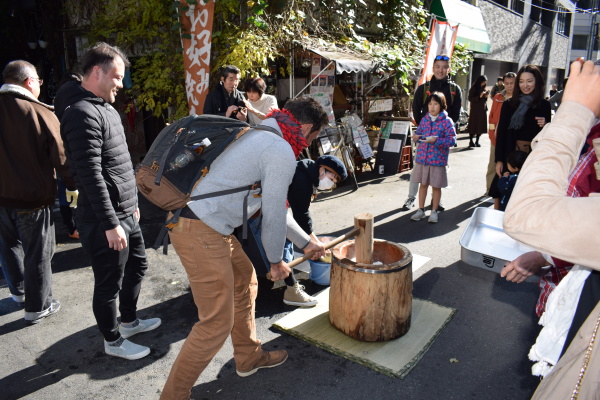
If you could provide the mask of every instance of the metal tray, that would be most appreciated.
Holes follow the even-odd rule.
[[[478,207],[474,211],[472,216],[459,241],[461,248],[461,260],[470,265],[495,272],[500,273],[504,267],[513,260],[522,254],[533,250],[508,236],[503,230],[503,222],[504,212],[497,210],[482,207]],[[539,276],[533,275],[526,280],[536,282],[539,280]]]

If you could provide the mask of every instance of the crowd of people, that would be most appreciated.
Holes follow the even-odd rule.
[[[77,212],[68,234],[78,237],[91,262],[94,277],[93,310],[106,354],[134,361],[150,354],[150,348],[130,342],[129,337],[161,327],[161,318],[138,319],[137,305],[148,264],[142,235],[134,173],[121,119],[113,105],[130,61],[119,48],[100,42],[85,52],[82,78],[69,80],[57,91],[54,108],[38,101],[42,81],[33,65],[20,59],[6,65],[0,99],[3,128],[17,134],[2,135],[0,150],[0,261],[13,300],[24,307],[24,320],[32,325],[59,311],[62,304],[52,297],[51,261],[56,243],[51,213],[57,192],[56,172],[65,190],[60,204]],[[250,122],[251,128],[215,160],[210,171],[192,191],[195,196],[262,182],[249,197],[240,192],[189,202],[168,234],[186,272],[199,315],[170,371],[160,398],[187,399],[197,379],[228,338],[232,338],[237,375],[245,378],[262,368],[276,367],[287,360],[286,350],[266,351],[256,336],[255,313],[258,275],[233,231],[244,223],[247,214],[272,280],[285,280],[284,303],[297,306],[314,306],[317,300],[305,292],[288,265],[293,258],[293,245],[317,259],[325,254],[325,246],[314,233],[309,208],[315,189],[327,190],[348,176],[344,164],[333,156],[297,161],[299,155],[318,135],[329,119],[319,103],[308,97],[290,100],[280,110],[275,98],[267,94],[265,82],[259,77],[245,81],[245,95],[238,90],[240,71],[236,66],[225,66],[218,86],[205,98],[204,113]],[[486,90],[487,77],[478,76],[468,93],[471,106],[469,147],[479,147],[479,138],[487,129],[492,143],[487,183],[495,208],[506,211],[505,228],[509,235],[537,249],[514,260],[501,273],[508,281],[521,282],[543,268],[549,268],[539,284],[542,289],[537,310],[546,326],[532,351],[540,375],[547,375],[535,396],[542,398],[555,391],[561,379],[571,378],[599,310],[600,270],[594,250],[598,184],[593,140],[599,138],[600,95],[590,88],[600,83],[600,67],[587,63],[573,63],[569,85],[551,125],[551,103],[543,98],[544,80],[538,67],[527,65],[498,79],[492,93]],[[412,139],[416,146],[415,164],[404,209],[419,205],[410,220],[423,220],[428,189],[431,185],[431,211],[427,222],[438,223],[442,191],[448,184],[447,170],[450,148],[456,144],[456,129],[462,101],[460,88],[449,79],[450,57],[438,54],[433,63],[433,78],[417,87],[412,106],[417,127]],[[599,379],[593,376],[577,389],[584,393]],[[579,229],[567,238],[561,232],[576,224]],[[557,339],[550,334],[558,324],[564,335]],[[17,157],[29,167],[15,169]],[[251,127],[257,125],[269,127],[273,134]],[[493,103],[487,118],[487,102],[490,95]],[[567,297],[575,285],[579,295]],[[569,310],[559,309],[566,302]]]

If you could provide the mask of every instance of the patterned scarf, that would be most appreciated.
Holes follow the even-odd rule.
[[[283,138],[290,144],[296,158],[298,157],[302,150],[308,146],[306,138],[302,135],[300,122],[287,110],[283,109],[281,110],[274,110],[267,114],[265,118],[274,118],[277,122],[283,134]]]

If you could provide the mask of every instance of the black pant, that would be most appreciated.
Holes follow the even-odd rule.
[[[98,326],[106,341],[116,341],[120,336],[118,329],[116,300],[119,296],[119,308],[122,322],[133,322],[136,318],[136,309],[142,280],[148,267],[147,262],[143,237],[139,224],[133,215],[119,221],[125,233],[128,246],[120,252],[109,248],[104,229],[98,224],[92,223],[78,223],[78,229],[82,246],[91,258],[95,281],[93,299],[93,310]]]
[[[19,296],[25,294],[25,311],[31,313],[39,313],[51,306],[52,296],[52,280],[51,261],[55,248],[55,235],[54,224],[51,207],[43,207],[35,209],[20,209],[4,207],[0,207],[0,262],[11,294]]]

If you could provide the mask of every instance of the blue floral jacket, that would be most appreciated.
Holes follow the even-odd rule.
[[[434,166],[446,166],[448,163],[449,150],[456,142],[456,134],[453,122],[448,116],[447,111],[442,111],[433,122],[429,113],[422,119],[415,134],[424,137],[437,136],[435,143],[418,142],[417,147],[415,162],[425,165]]]

